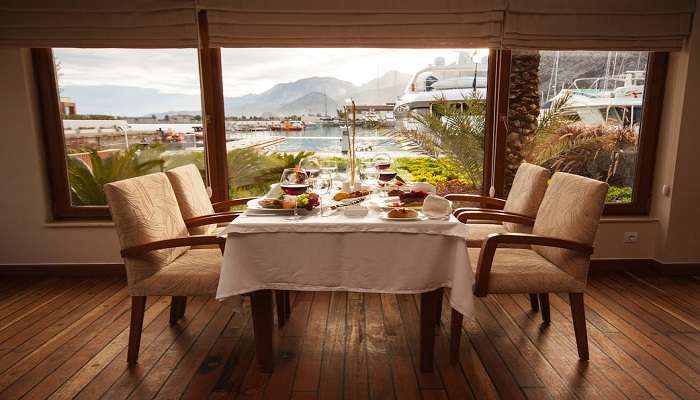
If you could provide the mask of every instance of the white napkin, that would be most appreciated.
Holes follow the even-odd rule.
[[[275,199],[279,197],[283,192],[281,188],[279,183],[276,183],[271,185],[270,189],[266,195],[265,194],[265,198],[271,199]]]
[[[424,182],[417,182],[412,185],[412,190],[417,191],[423,191],[429,193],[435,193],[436,189],[434,185]]]
[[[426,197],[424,201],[422,210],[424,214],[430,218],[444,218],[450,215],[452,207],[450,201],[440,196],[431,194]]]

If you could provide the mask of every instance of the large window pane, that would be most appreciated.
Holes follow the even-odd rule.
[[[223,80],[225,100],[229,187],[231,197],[261,195],[278,178],[283,168],[297,165],[302,158],[314,155],[322,160],[335,160],[339,168],[338,181],[346,178],[347,156],[342,137],[350,122],[345,118],[349,99],[354,99],[357,109],[357,154],[360,159],[376,158],[380,154],[388,154],[404,179],[429,182],[438,185],[442,191],[478,191],[481,187],[488,50],[408,49],[222,49]]]
[[[630,203],[634,194],[635,173],[640,140],[643,111],[642,107],[646,84],[647,61],[649,56],[648,52],[596,51],[512,51],[508,113],[508,128],[506,142],[506,189],[508,189],[519,164],[523,161],[539,164],[552,170],[578,174],[607,182],[610,186],[608,203]]]
[[[64,133],[66,158],[71,195],[71,201],[74,206],[106,205],[102,187],[105,183],[168,169],[189,163],[195,163],[204,174],[203,140],[197,54],[196,49],[53,49]]]

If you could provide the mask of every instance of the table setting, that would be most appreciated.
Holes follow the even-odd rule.
[[[386,159],[372,161],[377,171],[389,172],[384,181],[381,174],[363,173],[359,183],[342,182],[336,187],[329,170],[323,171],[318,162],[301,161],[308,169],[300,167],[285,170],[278,184],[273,184],[267,194],[249,202],[245,212],[229,224],[221,233],[226,242],[216,299],[225,300],[252,293],[263,294],[272,290],[337,291],[406,294],[422,294],[429,303],[441,301],[443,288],[450,288],[450,306],[467,316],[473,315],[472,272],[469,266],[467,247],[467,227],[451,215],[452,206],[449,200],[435,194],[434,186],[424,183],[412,183],[399,180]],[[425,340],[425,369],[432,368],[432,346]],[[433,313],[423,313],[426,321],[439,318]],[[362,172],[369,172],[370,163],[363,162]],[[255,294],[250,301],[255,311]],[[432,329],[421,334],[432,336]]]

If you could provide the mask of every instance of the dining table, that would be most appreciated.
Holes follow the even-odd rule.
[[[371,206],[370,198],[367,215],[347,216],[342,207],[331,212],[316,210],[304,213],[295,221],[283,213],[247,212],[234,219],[220,234],[226,238],[218,287],[216,297],[221,301],[229,299],[235,304],[240,304],[240,295],[249,295],[250,299],[257,358],[262,372],[272,372],[274,367],[273,330],[273,291],[340,291],[397,294],[420,294],[420,369],[427,373],[433,370],[435,325],[439,323],[444,288],[450,288],[449,297],[450,306],[468,318],[473,316],[473,274],[469,264],[467,246],[468,227],[450,214],[436,220],[425,217],[408,220],[389,220],[379,207]]]

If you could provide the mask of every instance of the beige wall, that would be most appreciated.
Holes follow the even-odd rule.
[[[116,235],[111,227],[72,227],[65,225],[54,227],[47,224],[50,220],[43,153],[40,137],[40,123],[37,118],[37,108],[31,69],[31,58],[28,50],[0,49],[0,119],[2,126],[0,149],[0,169],[2,173],[0,203],[0,264],[25,263],[87,263],[120,262]]]
[[[0,117],[3,122],[2,143],[0,147],[0,171],[3,171],[0,222],[3,231],[0,243],[0,264],[29,263],[87,263],[120,262],[116,236],[109,224],[50,223],[45,170],[29,51],[14,49],[0,49]],[[595,258],[655,258],[665,262],[700,262],[700,235],[692,233],[700,221],[696,208],[700,203],[700,169],[695,159],[700,148],[700,136],[694,131],[700,124],[700,53],[699,35],[697,31],[685,51],[672,54],[666,92],[654,184],[654,193],[651,216],[642,218],[608,218],[601,225],[596,243]],[[630,231],[639,232],[639,242],[630,244],[623,244],[623,234]],[[664,183],[674,188],[670,197],[661,196],[661,188]]]

